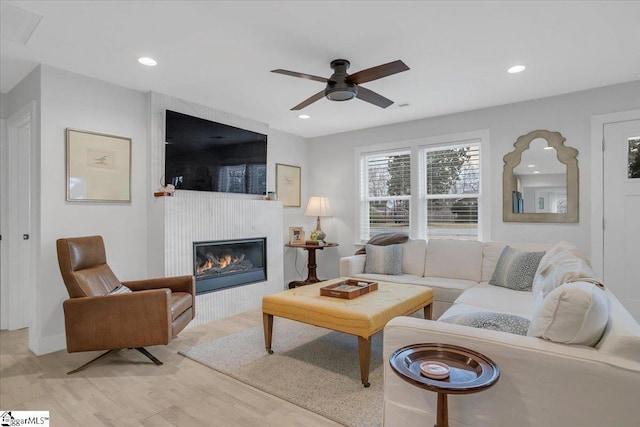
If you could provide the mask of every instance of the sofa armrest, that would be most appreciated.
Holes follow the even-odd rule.
[[[354,255],[352,256],[344,257],[340,258],[340,277],[351,277],[357,274],[363,274],[364,270],[366,255]]]
[[[130,293],[91,297],[73,298],[65,300],[63,304],[67,345],[68,352],[130,348],[141,347],[153,345],[166,344],[171,340],[172,333],[171,326],[170,299],[171,291],[167,288],[162,289],[139,291]]]
[[[384,329],[384,427],[404,426],[423,426],[426,420],[435,419],[436,409],[435,393],[415,387],[402,379],[393,371],[388,362],[391,353],[402,346],[419,343],[440,343],[456,345],[472,349],[486,355],[498,365],[501,375],[496,385],[479,393],[449,397],[449,420],[453,426],[527,426],[562,425],[599,426],[603,425],[632,426],[637,422],[638,410],[636,396],[640,395],[640,364],[603,355],[593,348],[552,343],[541,339],[409,317],[398,317],[390,321]]]
[[[121,283],[134,291],[167,288],[174,292],[186,292],[195,295],[195,280],[193,276],[178,276],[174,277],[159,278],[140,280],[123,282]]]

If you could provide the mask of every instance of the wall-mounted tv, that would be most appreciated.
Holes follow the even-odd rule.
[[[165,183],[174,185],[176,189],[236,193],[255,194],[262,195],[266,189],[267,136],[262,134],[172,111],[166,109],[165,146]]]

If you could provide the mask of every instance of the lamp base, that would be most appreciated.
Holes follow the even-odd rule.
[[[322,241],[324,242],[326,235],[322,230],[318,229],[313,232],[315,234],[316,240]]]
[[[313,241],[315,236],[315,240],[323,241],[324,242],[326,236],[326,232],[325,234],[321,229],[320,218],[318,215],[317,220],[316,230],[311,233],[312,238],[311,238]]]

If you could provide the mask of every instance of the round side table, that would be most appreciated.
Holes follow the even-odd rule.
[[[448,427],[448,407],[447,398],[448,394],[466,394],[475,393],[491,387],[498,381],[500,374],[498,366],[490,359],[482,354],[466,348],[446,344],[429,343],[425,344],[415,344],[403,347],[395,351],[390,357],[390,365],[396,374],[406,381],[418,387],[437,393],[437,415],[435,427]],[[439,380],[426,377],[420,372],[420,364],[426,361],[434,361],[446,363],[450,368],[449,377]]]
[[[326,243],[323,245],[313,245],[301,244],[299,245],[285,244],[286,247],[296,248],[300,248],[308,251],[308,277],[303,281],[293,281],[289,283],[288,288],[292,289],[299,286],[303,286],[323,281],[317,277],[316,272],[317,267],[316,260],[316,250],[322,250],[325,248],[329,248],[339,246],[339,243]]]

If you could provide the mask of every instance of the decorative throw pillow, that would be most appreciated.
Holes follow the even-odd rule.
[[[364,273],[369,274],[377,274],[402,275],[402,255],[403,251],[401,245],[376,246],[366,244],[366,253]]]
[[[109,292],[109,295],[120,294],[131,293],[132,291],[131,289],[124,285],[120,285]]]
[[[545,297],[541,294],[537,295],[530,327],[527,335],[541,338],[560,343],[593,346],[599,341],[608,323],[609,311],[608,297],[603,289],[590,282],[575,282],[562,285],[553,290]]]
[[[541,259],[546,252],[525,252],[519,251],[507,245],[503,250],[498,261],[494,272],[489,282],[490,285],[499,286],[521,291],[527,291],[531,290],[534,277]]]
[[[561,243],[549,251],[541,260],[534,280],[532,289],[535,295],[541,293],[545,296],[554,289],[567,282],[588,278],[595,278],[596,274],[590,265],[586,257],[576,247]]]
[[[530,320],[520,316],[511,314],[491,312],[474,312],[454,315],[438,321],[485,329],[493,330],[522,335],[526,335],[530,325]]]

